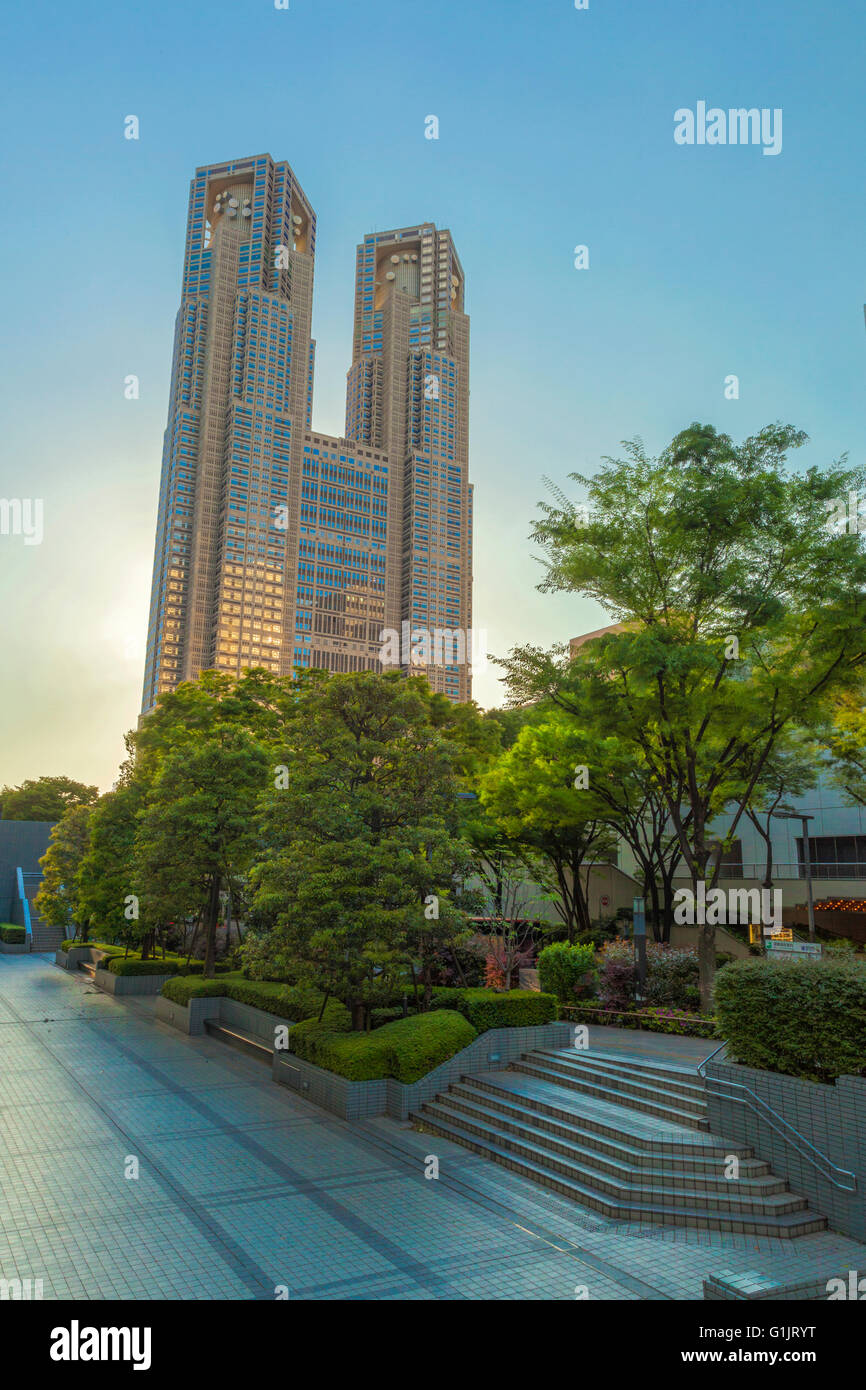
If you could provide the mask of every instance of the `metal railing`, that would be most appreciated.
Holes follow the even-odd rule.
[[[812,862],[810,866],[812,880],[843,879],[866,879],[866,864],[862,861],[845,862]],[[721,864],[719,871],[719,879],[763,880],[766,872],[766,861],[737,864]],[[780,880],[805,879],[805,865],[801,863],[774,863],[771,868],[773,881]],[[690,871],[681,863],[674,872],[674,878],[690,878]]]
[[[18,891],[24,919],[25,932],[27,936],[32,937],[32,931],[29,901],[25,891],[25,875],[19,866],[16,870]]]
[[[839,1190],[855,1193],[858,1189],[857,1175],[837,1166],[770,1105],[748,1086],[718,1077],[708,1078],[705,1069],[708,1063],[718,1056],[728,1045],[724,1042],[700,1063],[697,1069],[705,1084],[708,1094],[749,1106],[787,1143],[793,1147]],[[710,1089],[711,1080],[722,1086],[745,1092],[749,1098],[727,1095],[722,1091]],[[851,1180],[849,1185],[838,1178],[847,1178]]]

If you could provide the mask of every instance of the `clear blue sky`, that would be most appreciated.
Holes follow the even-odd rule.
[[[804,0],[594,0],[581,12],[568,0],[294,0],[281,12],[268,0],[68,5],[54,2],[7,13],[1,90],[4,180],[3,429],[0,496],[44,498],[45,541],[37,547],[0,535],[4,668],[0,781],[61,772],[108,786],[139,707],[161,445],[184,237],[188,181],[196,165],[264,152],[291,163],[319,215],[314,326],[318,347],[314,425],[340,433],[350,352],[354,247],[366,231],[430,219],[451,228],[465,269],[472,331],[471,475],[476,485],[475,626],[488,629],[490,650],[569,637],[605,621],[595,605],[536,593],[539,570],[526,537],[545,473],[561,481],[639,433],[654,451],[694,418],[741,436],[776,418],[793,421],[812,436],[797,465],[826,462],[846,450],[862,464],[866,197],[862,168],[866,12]],[[754,147],[680,147],[672,140],[676,108],[708,106],[783,108],[783,150],[776,158]],[[494,672],[476,683],[482,704],[500,701]],[[124,400],[123,378],[140,376],[141,399]],[[123,118],[139,116],[141,140],[123,139]],[[589,270],[574,270],[574,245],[590,246]],[[740,400],[724,400],[724,378],[739,375]],[[439,116],[440,140],[424,140],[426,115]]]

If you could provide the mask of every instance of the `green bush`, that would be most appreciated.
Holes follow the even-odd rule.
[[[538,974],[542,991],[554,994],[560,1003],[572,1003],[582,996],[593,992],[598,970],[594,946],[589,943],[570,945],[566,942],[556,942],[545,947],[538,956]]]
[[[353,1081],[381,1079],[388,1076],[405,1083],[416,1081],[464,1048],[476,1037],[476,1031],[461,1013],[443,1009],[391,1022],[369,1033],[351,1032],[350,1013],[341,1005],[329,1005],[321,1023],[310,1019],[295,1026],[289,1033],[289,1049],[293,1054]]]
[[[25,928],[9,924],[0,924],[0,941],[10,945],[23,944],[26,940],[26,932]]]
[[[226,995],[226,976],[219,979],[204,979],[191,976],[175,976],[165,981],[160,991],[161,995],[180,1005],[187,1007],[192,997],[218,997]]]
[[[699,964],[696,951],[692,948],[678,948],[658,943],[650,943],[647,952],[648,962],[645,1001],[647,1005],[698,1013],[700,1007]]]
[[[838,960],[778,960],[753,959],[734,962],[718,975],[715,988],[716,1009],[721,1033],[727,1040],[730,1055],[744,1065],[815,1081],[832,1082],[841,1074],[866,1075],[866,970],[860,964]]]
[[[186,1007],[192,997],[228,997],[294,1022],[316,1016],[321,1008],[323,995],[313,987],[251,980],[244,977],[241,971],[226,972],[219,979],[207,980],[195,975],[178,976],[166,981],[161,990],[163,996]]]
[[[123,956],[125,952],[126,947],[90,940],[84,942],[79,939],[65,941],[61,943],[61,951],[67,952],[74,948],[83,948],[99,950],[110,955],[119,955]]]
[[[138,951],[131,951],[125,955],[125,948],[110,947],[106,952],[109,959],[102,959],[101,967],[119,976],[147,976],[158,975],[201,976],[204,962],[194,959],[188,962],[185,956],[180,956],[170,953],[154,955],[143,961]],[[230,967],[226,963],[216,962],[215,973],[219,975],[228,973]],[[106,950],[103,946],[96,949]]]
[[[113,974],[124,977],[135,976],[174,975],[184,970],[185,962],[168,956],[164,958],[150,958],[143,961],[137,956],[131,955],[125,958],[121,956],[112,956],[107,962],[103,962],[104,967]]]
[[[434,1009],[458,1010],[479,1034],[493,1028],[540,1025],[555,1020],[557,1016],[557,1000],[553,994],[527,990],[516,990],[502,992],[481,988],[459,989],[443,988],[434,990]]]

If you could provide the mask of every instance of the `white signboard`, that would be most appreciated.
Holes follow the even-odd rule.
[[[790,953],[798,954],[816,958],[820,958],[822,954],[822,946],[818,943],[768,939],[765,946],[769,952]]]

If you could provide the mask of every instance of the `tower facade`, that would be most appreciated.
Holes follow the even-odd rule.
[[[349,379],[345,437],[337,438],[312,431],[314,342],[310,339],[316,216],[289,166],[265,156],[198,169],[191,183],[181,305],[176,322],[168,420],[164,444],[142,711],[151,710],[159,695],[211,668],[235,674],[254,666],[285,674],[297,667],[347,671],[395,666],[426,674],[431,685],[456,700],[470,694],[471,560],[471,496],[468,484],[468,322],[463,312],[463,276],[449,234],[426,225],[366,238],[358,250],[353,361]]]
[[[367,236],[357,250],[352,368],[348,376],[346,435],[387,453],[390,473],[389,542],[385,605],[387,624],[410,636],[409,661],[401,648],[401,665],[424,673],[432,687],[459,701],[471,696],[471,567],[472,497],[468,476],[469,321],[464,311],[464,275],[450,232],[428,223]],[[413,639],[418,633],[429,633],[427,644]]]

